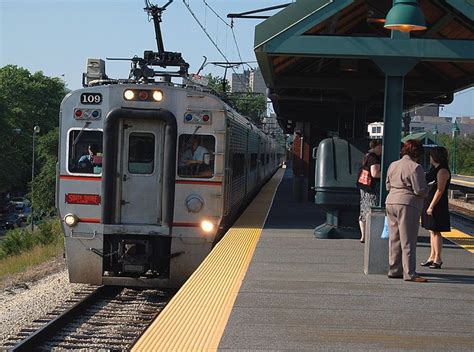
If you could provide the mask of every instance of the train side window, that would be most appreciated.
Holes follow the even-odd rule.
[[[245,175],[245,154],[241,153],[234,153],[232,157],[232,166],[233,178],[238,178]]]
[[[252,153],[250,156],[250,169],[253,170],[256,168],[257,164],[257,153]]]
[[[180,177],[191,178],[212,178],[214,175],[214,164],[215,142],[215,137],[211,135],[201,135],[183,134],[179,136],[178,163],[178,174]]]
[[[131,133],[129,137],[129,146],[128,167],[128,171],[133,174],[152,174],[154,170],[155,152],[155,136],[150,133]]]
[[[78,129],[69,131],[68,146],[68,158],[67,163],[69,172],[73,173],[92,174],[100,174],[102,171],[102,144],[103,135],[102,131],[94,131]]]

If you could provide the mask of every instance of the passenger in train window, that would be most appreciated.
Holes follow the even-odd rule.
[[[365,243],[365,226],[368,215],[372,206],[377,206],[379,202],[380,184],[380,167],[382,151],[382,145],[380,140],[372,140],[369,146],[370,148],[367,154],[365,154],[362,162],[362,168],[366,169],[370,173],[371,179],[370,186],[365,186],[365,187],[358,185],[360,189],[360,211],[359,222],[361,233],[360,243]]]
[[[430,152],[430,162],[432,166],[430,170],[426,175],[426,180],[430,188],[428,197],[425,200],[421,217],[421,226],[430,231],[430,244],[431,250],[429,258],[425,262],[421,262],[421,266],[427,266],[432,269],[441,269],[442,264],[441,253],[443,245],[443,240],[441,232],[448,232],[451,230],[450,225],[450,219],[448,201],[448,190],[451,178],[451,173],[449,169],[448,152],[446,148],[442,147],[433,147]]]
[[[386,201],[386,209],[389,233],[389,278],[402,278],[407,281],[420,282],[427,282],[428,280],[419,276],[416,272],[416,250],[420,216],[424,199],[428,193],[428,189],[423,168],[418,162],[423,152],[423,146],[421,142],[416,140],[409,140],[403,144],[401,159],[392,163],[389,167],[387,172],[386,187],[389,192]]]

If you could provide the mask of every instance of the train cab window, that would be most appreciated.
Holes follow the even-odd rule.
[[[72,173],[93,174],[101,174],[102,170],[102,143],[103,135],[102,131],[94,131],[79,129],[69,131],[68,142],[68,171]]]
[[[214,163],[215,141],[214,136],[208,135],[199,135],[183,134],[179,136],[178,165],[178,174],[180,177],[193,178],[212,178],[214,175]]]
[[[155,152],[155,136],[150,133],[131,133],[129,137],[128,171],[133,174],[152,174],[154,170]]]

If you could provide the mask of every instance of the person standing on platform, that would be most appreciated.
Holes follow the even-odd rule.
[[[425,200],[422,212],[422,227],[430,231],[430,238],[431,252],[427,261],[421,263],[421,266],[428,267],[434,269],[441,269],[442,263],[441,255],[443,240],[441,232],[450,232],[450,220],[448,204],[448,197],[447,193],[451,178],[451,174],[448,165],[448,153],[446,148],[442,147],[433,147],[430,153],[430,162],[432,167],[426,176],[426,180],[431,187],[428,196]]]
[[[390,164],[387,172],[386,187],[389,192],[385,201],[389,232],[389,278],[402,278],[407,281],[420,282],[427,282],[428,280],[417,275],[416,270],[416,249],[419,226],[419,221],[424,199],[428,193],[428,189],[423,168],[418,161],[423,152],[422,142],[415,140],[408,140],[402,147],[402,158]]]
[[[379,202],[380,184],[380,159],[382,152],[382,145],[380,140],[372,140],[370,143],[370,148],[368,152],[364,157],[362,163],[362,169],[366,169],[370,173],[371,181],[370,187],[363,187],[359,184],[360,192],[360,211],[359,222],[361,233],[360,243],[364,243],[365,241],[366,221],[369,213],[372,206],[377,206]]]

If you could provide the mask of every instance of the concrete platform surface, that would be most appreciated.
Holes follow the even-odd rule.
[[[257,350],[328,351],[407,350],[474,351],[474,255],[446,240],[443,255],[444,265],[440,271],[418,267],[419,273],[429,279],[428,283],[414,283],[396,279],[390,279],[385,275],[363,275],[364,247],[356,239],[315,239],[313,229],[324,221],[324,213],[314,204],[292,202],[291,171],[288,170],[279,188],[264,229],[219,345],[219,350]],[[417,259],[418,263],[426,259],[429,253],[429,239],[426,232],[420,231]]]

